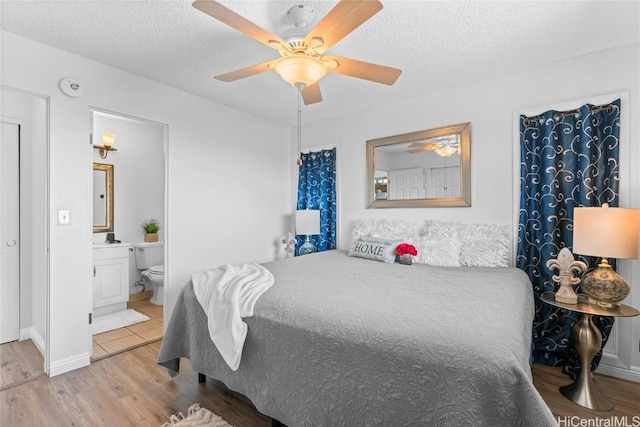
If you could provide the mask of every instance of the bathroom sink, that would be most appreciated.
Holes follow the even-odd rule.
[[[93,246],[95,248],[100,248],[105,247],[103,248],[112,247],[130,247],[131,245],[132,244],[126,242],[116,243],[111,243],[103,242],[95,243],[94,241]]]

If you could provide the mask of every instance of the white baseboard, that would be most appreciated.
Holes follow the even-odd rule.
[[[624,368],[608,365],[601,362],[596,370],[597,373],[640,383],[640,368],[633,366],[628,368]]]
[[[20,331],[20,341],[25,341],[23,340],[31,339],[34,344],[43,356],[45,356],[45,342],[44,338],[40,335],[34,327],[29,327]]]
[[[90,365],[90,353],[83,353],[57,361],[52,361],[50,365],[49,376],[51,377],[71,371],[80,368]]]

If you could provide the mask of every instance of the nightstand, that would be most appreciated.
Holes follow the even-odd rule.
[[[640,311],[623,304],[613,308],[606,308],[579,301],[575,304],[563,303],[555,300],[554,292],[546,292],[539,297],[544,302],[553,306],[581,313],[580,319],[572,328],[571,336],[580,358],[582,370],[579,377],[574,383],[560,388],[560,392],[568,399],[586,408],[604,411],[612,410],[615,406],[601,395],[592,378],[590,367],[592,359],[599,350],[602,343],[602,337],[600,332],[595,326],[592,320],[593,315],[616,317],[631,317],[640,315]]]

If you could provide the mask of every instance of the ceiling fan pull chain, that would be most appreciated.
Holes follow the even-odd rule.
[[[301,94],[302,88],[297,88],[297,107],[298,109],[297,114],[298,130],[297,128],[298,144],[298,157],[297,162],[298,166],[302,166],[302,158],[301,141],[302,137],[301,126],[301,104],[302,92]]]

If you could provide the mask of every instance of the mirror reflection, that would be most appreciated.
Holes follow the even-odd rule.
[[[93,163],[93,233],[113,232],[113,165],[109,164]]]
[[[417,207],[440,206],[470,206],[470,178],[469,171],[470,149],[470,123],[456,125],[367,141],[368,197],[369,207]]]

